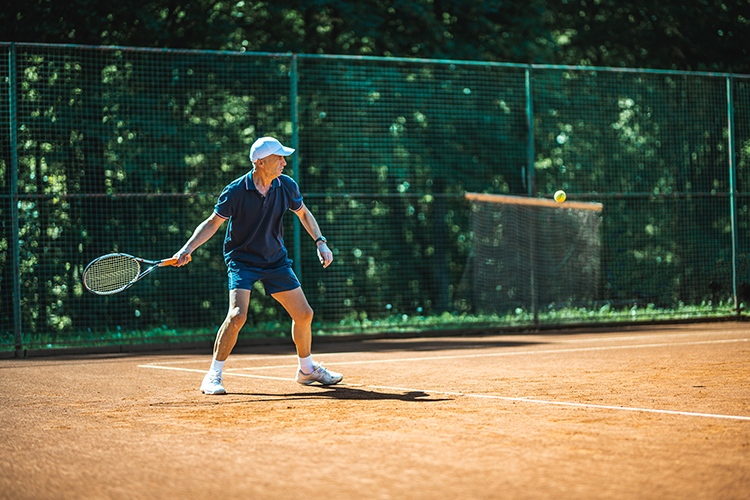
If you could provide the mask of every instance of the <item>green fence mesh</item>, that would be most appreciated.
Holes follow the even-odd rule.
[[[559,186],[574,193],[593,193],[605,206],[604,260],[607,264],[608,299],[632,302],[649,301],[663,307],[673,307],[680,302],[699,303],[712,293],[711,282],[730,290],[732,279],[731,269],[721,264],[731,262],[731,246],[728,161],[727,156],[727,98],[726,79],[694,75],[672,75],[577,71],[536,71],[535,76],[535,126],[538,134],[536,164],[537,184],[544,193]]]
[[[212,210],[220,189],[252,168],[247,157],[250,144],[259,136],[272,135],[299,150],[285,172],[295,178],[335,252],[335,263],[324,271],[316,261],[315,246],[291,215],[286,220],[285,237],[298,274],[316,314],[316,331],[327,333],[403,328],[422,329],[453,325],[523,325],[737,315],[737,304],[750,300],[750,79],[744,76],[399,59],[158,50],[1,43],[0,125],[4,131],[0,145],[0,347],[4,349],[211,337],[226,313],[227,287],[219,234],[197,251],[189,267],[160,270],[122,294],[102,298],[83,290],[80,275],[89,260],[115,250],[153,259],[171,257]],[[566,189],[570,200],[603,202],[597,294],[569,311],[538,317],[523,308],[508,315],[486,315],[460,291],[473,246],[472,206],[463,196],[466,191],[549,198],[556,189]],[[259,287],[253,295],[247,332],[287,331],[288,317]]]

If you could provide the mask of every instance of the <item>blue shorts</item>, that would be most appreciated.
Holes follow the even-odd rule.
[[[252,290],[254,284],[258,281],[262,282],[267,293],[272,295],[278,293],[293,290],[301,286],[290,265],[286,265],[273,269],[260,269],[252,267],[242,263],[230,261],[228,267],[229,289],[241,289]]]

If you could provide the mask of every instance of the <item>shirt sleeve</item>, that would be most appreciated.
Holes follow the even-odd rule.
[[[287,195],[287,205],[290,210],[296,212],[302,208],[303,204],[303,198],[300,192],[299,187],[295,181],[290,178],[288,185],[288,189],[285,190]]]
[[[231,193],[230,186],[226,186],[220,195],[214,208],[214,212],[219,216],[225,219],[230,218],[233,214],[233,205],[231,201]]]

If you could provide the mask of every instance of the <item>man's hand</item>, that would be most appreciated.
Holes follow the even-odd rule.
[[[303,203],[299,209],[295,213],[304,227],[312,238],[316,240],[318,258],[324,268],[328,267],[333,260],[333,255],[331,251],[324,240],[319,239],[321,232],[316,220],[312,214]]]
[[[191,254],[182,248],[181,250],[174,254],[172,258],[179,259],[173,266],[179,267],[183,266],[189,263],[191,259]]]
[[[324,268],[329,266],[333,260],[333,255],[331,251],[325,242],[321,242],[321,243],[317,245],[317,250],[318,258]]]

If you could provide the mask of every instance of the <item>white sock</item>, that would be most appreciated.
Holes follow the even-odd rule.
[[[314,366],[312,358],[312,355],[304,358],[298,357],[299,364],[299,368],[303,373],[307,374],[311,374],[314,370]]]
[[[221,374],[222,372],[225,361],[219,361],[215,359],[213,359],[211,364],[210,371],[215,371]]]

